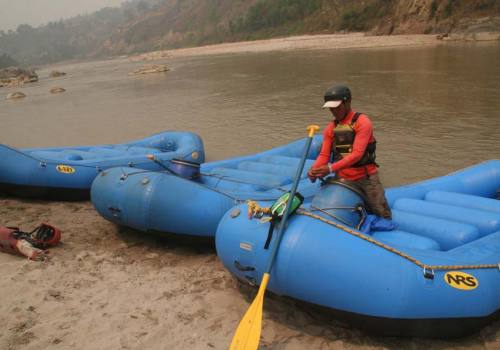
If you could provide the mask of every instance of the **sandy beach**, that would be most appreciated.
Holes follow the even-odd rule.
[[[52,249],[49,260],[42,262],[29,261],[22,257],[0,253],[0,292],[2,296],[0,307],[0,349],[227,349],[237,324],[255,296],[256,290],[235,280],[224,268],[218,259],[213,244],[188,242],[177,239],[156,237],[112,224],[98,215],[90,202],[48,202],[0,195],[0,226],[18,226],[28,232],[44,221],[62,229],[62,244]],[[286,350],[311,349],[470,349],[475,350],[500,349],[500,320],[478,333],[465,339],[447,340],[386,338],[368,335],[334,319],[329,313],[309,309],[306,305],[284,297],[267,295],[265,305],[261,349]],[[277,50],[369,48],[445,44],[434,35],[372,37],[361,34],[306,36],[155,52],[131,57],[130,60],[151,60],[194,55],[237,53]],[[490,37],[498,41],[498,34]]]
[[[0,321],[4,328],[0,335],[0,349],[226,349],[238,322],[255,295],[255,290],[238,282],[223,268],[210,244],[191,244],[173,239],[164,239],[148,236],[136,231],[118,227],[106,221],[97,214],[89,202],[48,202],[0,197],[0,216],[3,225],[18,225],[27,232],[42,222],[50,222],[63,230],[63,244],[51,250],[51,259],[44,262],[33,262],[17,256],[0,253],[0,261],[2,302],[0,306]],[[498,349],[500,345],[500,323],[493,324],[473,337],[452,341],[382,338],[367,335],[334,319],[326,312],[310,310],[305,306],[287,298],[269,295],[265,305],[262,349],[432,349]]]
[[[463,41],[500,41],[500,33],[492,32],[481,32],[483,33],[465,34],[453,34],[440,39],[434,34],[395,35],[389,36],[375,36],[362,33],[340,34],[310,35],[306,35],[255,41],[228,43],[170,50],[156,51],[129,57],[134,61],[162,59],[168,57],[179,57],[220,54],[235,53],[244,53],[274,51],[307,50],[330,49],[362,49],[377,48],[400,47],[410,47],[428,45],[436,45],[448,42]]]

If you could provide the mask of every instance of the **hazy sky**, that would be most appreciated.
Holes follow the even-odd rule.
[[[118,6],[125,0],[0,0],[0,30],[6,30],[10,29],[15,30],[19,24],[29,24],[35,27],[48,22],[58,20],[62,18],[67,18],[86,13],[91,13],[101,8],[111,6]]]

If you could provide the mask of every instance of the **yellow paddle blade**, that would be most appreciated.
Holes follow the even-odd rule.
[[[241,320],[230,345],[230,350],[257,350],[260,341],[262,318],[264,295],[269,279],[269,274],[265,273],[263,276],[259,290],[254,300]]]

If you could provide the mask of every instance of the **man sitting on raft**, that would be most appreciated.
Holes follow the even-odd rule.
[[[313,182],[335,172],[335,180],[341,181],[357,189],[364,195],[368,211],[376,215],[390,220],[392,215],[386,198],[384,189],[379,179],[375,157],[376,141],[373,135],[372,121],[365,114],[354,112],[351,108],[351,91],[347,86],[339,85],[334,85],[325,92],[323,108],[329,108],[334,118],[327,126],[323,133],[323,142],[320,153],[315,162],[308,172],[308,176]]]

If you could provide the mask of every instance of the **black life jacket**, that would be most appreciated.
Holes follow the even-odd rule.
[[[335,162],[352,153],[354,141],[356,136],[354,126],[358,119],[361,113],[356,112],[352,119],[350,124],[340,124],[336,119],[334,122],[335,127],[334,132],[334,138],[332,146],[331,162]],[[369,164],[373,164],[377,165],[375,161],[376,157],[376,140],[367,144],[363,157],[351,167],[361,167]]]

